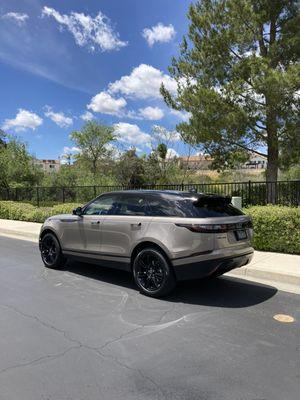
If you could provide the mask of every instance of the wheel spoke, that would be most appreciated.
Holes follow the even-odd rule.
[[[162,262],[156,254],[149,251],[145,253],[140,256],[137,263],[137,267],[136,276],[139,283],[142,287],[148,291],[155,291],[159,289],[163,284],[165,276]]]
[[[41,246],[41,250],[42,258],[46,264],[54,264],[56,260],[58,254],[55,242],[51,237],[46,237],[42,242]]]

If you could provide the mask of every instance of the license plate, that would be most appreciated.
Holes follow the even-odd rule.
[[[247,239],[247,234],[246,230],[239,230],[235,232],[236,236],[236,238],[239,242],[239,240],[243,240]]]

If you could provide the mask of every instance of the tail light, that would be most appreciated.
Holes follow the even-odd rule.
[[[185,228],[191,231],[191,232],[206,233],[222,233],[230,231],[234,231],[243,229],[252,228],[252,221],[251,220],[241,223],[219,224],[191,224],[177,223],[175,224],[176,226]]]

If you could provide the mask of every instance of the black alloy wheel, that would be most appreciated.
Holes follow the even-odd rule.
[[[156,297],[160,297],[169,293],[177,285],[173,271],[164,255],[158,250],[154,248],[147,248],[140,251],[135,258],[133,265],[133,272],[135,281],[141,292],[149,296]]]
[[[40,245],[41,256],[44,263],[46,267],[53,268],[57,269],[62,267],[64,264],[64,258],[61,252],[61,249],[58,241],[56,237],[51,233],[47,233],[42,237]]]

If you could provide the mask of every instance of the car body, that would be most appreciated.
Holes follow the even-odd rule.
[[[135,259],[142,251],[145,259],[140,263],[146,268],[146,264],[154,265],[146,271],[150,280],[154,280],[154,267],[163,261],[163,268],[158,270],[172,277],[172,289],[175,285],[175,281],[220,275],[232,269],[248,264],[254,254],[251,246],[252,228],[251,219],[231,204],[229,197],[190,192],[143,190],[124,191],[105,193],[88,203],[84,207],[74,210],[72,215],[58,215],[48,218],[42,226],[40,236],[40,246],[44,263],[48,266],[58,267],[44,260],[43,255],[43,239],[47,233],[54,236],[59,246],[60,264],[67,258],[78,259],[108,267],[112,267],[134,272],[135,280]],[[159,296],[170,290],[147,290],[137,283],[143,293],[150,295]],[[151,260],[151,249],[156,251],[155,261]],[[155,278],[160,282],[161,274]],[[44,255],[48,252],[44,248]]]

